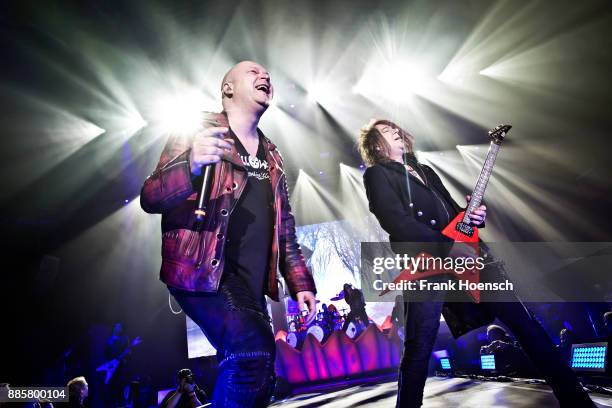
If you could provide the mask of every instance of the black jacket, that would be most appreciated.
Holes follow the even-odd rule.
[[[395,162],[376,164],[364,172],[364,182],[370,210],[376,217],[385,231],[390,234],[390,242],[442,242],[439,255],[446,256],[453,241],[440,232],[462,209],[452,198],[437,174],[428,166],[412,162],[412,166],[426,182],[426,184],[407,172],[402,164]],[[458,337],[474,329],[491,323],[495,318],[478,304],[467,302],[463,303],[446,302],[443,309],[443,315],[454,337]]]
[[[395,162],[390,162],[369,167],[364,174],[364,182],[371,212],[376,216],[384,230],[389,233],[391,242],[442,242],[453,243],[452,239],[442,235],[440,231],[452,220],[461,209],[458,204],[454,201],[436,173],[429,166],[421,165],[418,169],[421,176],[427,184],[423,184],[419,179],[408,173],[408,180],[405,176],[407,172],[402,164]]]

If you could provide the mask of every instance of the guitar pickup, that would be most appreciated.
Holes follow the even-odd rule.
[[[474,228],[468,224],[463,222],[460,222],[455,225],[456,230],[465,235],[469,237],[472,237],[474,233]]]

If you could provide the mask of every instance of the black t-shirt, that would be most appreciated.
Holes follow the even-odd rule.
[[[257,301],[262,300],[269,267],[269,258],[271,249],[274,219],[273,204],[273,195],[269,171],[269,165],[266,160],[264,141],[260,136],[258,151],[255,157],[251,156],[240,142],[238,138],[233,135],[236,148],[248,173],[247,183],[237,204],[230,216],[227,236],[225,266],[225,274],[232,274],[244,281],[251,291]]]

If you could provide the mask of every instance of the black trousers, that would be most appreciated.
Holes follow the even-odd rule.
[[[258,298],[252,294],[248,285],[241,281],[234,275],[225,276],[218,293],[194,293],[169,288],[171,293],[188,316],[199,326],[216,349],[220,368],[212,399],[213,407],[234,408],[258,408],[267,406],[273,392],[275,380],[274,370],[275,348],[274,338],[265,306],[263,294]]]
[[[595,407],[588,394],[584,392],[573,371],[568,367],[544,330],[522,303],[518,299],[514,302],[494,302],[482,304],[512,331],[526,353],[551,387],[562,408],[570,408]],[[398,385],[397,408],[407,408],[422,406],[423,392],[428,372],[428,365],[439,327],[445,291],[432,291],[423,295],[430,300],[420,297],[418,302],[407,302],[405,314],[406,318],[406,335]]]

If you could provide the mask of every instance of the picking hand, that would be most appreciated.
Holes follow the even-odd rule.
[[[472,225],[477,226],[481,225],[485,221],[486,215],[486,206],[481,204],[478,208],[471,213],[469,215],[470,220]],[[466,195],[466,199],[469,205],[469,203],[471,199],[471,195]]]

